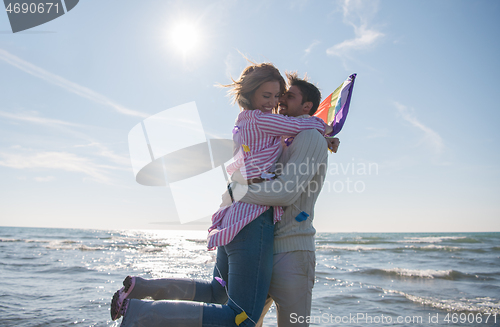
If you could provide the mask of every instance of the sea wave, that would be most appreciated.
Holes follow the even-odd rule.
[[[31,239],[25,239],[7,238],[0,238],[0,242],[12,243],[12,242],[31,243],[48,243],[51,241],[47,240]]]
[[[465,275],[460,272],[452,270],[444,270],[422,269],[424,270],[417,269],[395,268],[390,269],[381,269],[385,272],[390,275],[397,275],[405,277],[433,278],[454,279],[458,277]]]
[[[420,252],[469,252],[481,254],[491,251],[495,252],[500,251],[500,247],[488,247],[480,248],[464,247],[448,245],[429,244],[425,245],[424,244],[418,245],[414,244],[395,247],[384,247],[368,246],[360,244],[352,246],[345,245],[345,246],[338,245],[318,244],[317,242],[316,249],[319,250],[348,251],[353,251],[357,252],[366,251],[376,251],[401,252],[409,250]]]
[[[398,276],[403,277],[422,278],[429,279],[440,278],[438,279],[456,280],[468,278],[472,278],[475,279],[479,278],[478,275],[472,275],[451,269],[449,270],[418,269],[397,268],[383,269],[374,268],[370,269],[361,270],[360,272],[365,274],[374,275],[384,275],[390,277]]]
[[[445,246],[441,245],[429,244],[430,245],[420,246],[411,245],[403,247],[406,249],[411,249],[419,251],[446,251],[451,252],[455,251],[468,250],[472,250],[470,249],[465,249],[460,247],[452,246]]]
[[[378,247],[374,247],[358,246],[354,246],[350,247],[346,246],[342,246],[324,245],[323,245],[316,246],[316,249],[335,250],[354,251],[378,251],[389,250],[387,249]]]
[[[486,250],[480,249],[465,249],[460,247],[452,246],[447,246],[431,244],[423,246],[410,245],[395,247],[378,247],[358,245],[356,246],[347,246],[325,245],[317,245],[316,249],[328,250],[351,251],[390,251],[399,252],[410,249],[416,251],[445,251],[449,252],[466,250],[467,251],[479,252],[481,253]]]
[[[77,249],[81,251],[98,251],[105,250],[108,248],[101,246],[91,246],[83,245],[83,244],[76,247],[73,249]]]
[[[90,271],[95,271],[96,269],[94,268],[78,266],[71,266],[67,267],[52,267],[48,269],[38,271],[37,273],[44,274],[53,274],[57,275],[72,274],[84,274],[89,272]]]
[[[138,242],[113,242],[105,241],[101,243],[84,243],[80,241],[62,240],[54,240],[46,242],[45,248],[52,250],[66,250],[95,251],[101,251],[108,250],[112,251],[117,250],[128,250],[147,253],[156,252],[163,252],[166,248],[171,247],[171,244],[166,242],[144,242],[146,241]]]
[[[469,299],[465,298],[457,299],[441,299],[433,297],[427,297],[419,296],[395,290],[383,290],[387,293],[392,293],[401,295],[413,302],[451,312],[473,312],[496,315],[500,314],[500,302],[497,302],[498,300],[488,297],[478,297]]]
[[[0,242],[19,242],[23,240],[8,238],[0,238]]]
[[[368,239],[362,238],[358,239],[332,240],[326,240],[316,239],[316,244],[324,245],[325,244],[343,244],[350,245],[348,244],[356,245],[360,245],[381,244],[393,244],[396,242],[388,240],[387,240],[380,238],[375,239],[373,238]]]
[[[425,237],[405,237],[403,238],[405,239],[396,241],[398,243],[440,243],[444,241],[447,241],[457,243],[480,243],[480,241],[479,241],[474,238],[466,236],[427,236]]]
[[[109,317],[109,307],[114,292],[120,287],[124,277],[131,274],[147,278],[162,278],[171,277],[210,280],[217,252],[206,252],[205,231],[102,231],[47,229],[3,228],[0,232],[0,269],[3,279],[0,312],[4,325],[31,326],[35,320],[38,325],[52,327],[67,326],[70,318],[73,324],[93,326],[117,326]],[[492,313],[499,312],[500,272],[498,268],[500,233],[409,233],[333,234],[319,233],[316,242],[316,272],[312,314],[328,312],[348,312],[356,307],[374,314],[400,314],[417,315],[425,313],[470,311]],[[276,326],[275,314],[264,326]],[[33,293],[44,300],[34,302]]]

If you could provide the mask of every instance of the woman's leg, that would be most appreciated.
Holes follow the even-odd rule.
[[[214,277],[219,277],[227,281],[227,257],[222,247],[218,252],[217,257],[218,264],[214,268],[214,276],[211,282],[205,281],[195,281],[191,279],[176,279],[172,278],[158,279],[145,279],[138,277],[133,277],[133,283],[129,276],[124,282],[125,289],[129,286],[133,288],[127,298],[131,300],[128,304],[122,302],[119,307],[112,304],[111,310],[122,311],[122,306],[131,307],[126,309],[128,319],[120,326],[163,326],[167,321],[170,326],[193,326],[200,327],[201,323],[203,308],[202,302],[218,303],[223,304],[227,302],[227,294],[224,288]],[[157,300],[185,300],[194,302],[174,301],[139,301],[146,298]],[[112,316],[113,320],[118,319],[121,314]]]
[[[120,327],[201,327],[202,323],[203,303],[191,301],[147,301],[135,299],[129,300],[127,308]]]
[[[203,312],[203,327],[222,326],[236,326],[234,318],[243,311],[250,317],[244,320],[239,327],[254,326],[260,317],[266,300],[271,280],[273,261],[274,223],[273,222],[273,209],[271,208],[253,221],[239,232],[233,241],[224,247],[227,254],[228,264],[228,286],[229,300],[227,306],[223,306],[215,304],[205,304]]]
[[[239,324],[240,327],[254,326],[254,322],[257,322],[262,312],[270,284],[273,261],[273,238],[274,234],[273,213],[271,208],[245,227],[230,244],[220,248],[216,268],[221,272],[220,276],[227,282],[228,291],[230,299],[227,305],[181,301],[149,301],[131,300],[122,323],[122,327],[144,326],[155,327],[166,326],[199,326],[201,322],[203,327],[226,326],[237,326],[235,318],[244,311],[248,317]],[[227,271],[227,278],[223,278]]]
[[[126,298],[133,299],[146,299],[161,300],[165,299],[178,300],[191,300],[194,298],[196,291],[196,282],[192,279],[173,278],[157,279],[146,279],[139,277],[132,277],[134,284],[130,293]]]
[[[216,264],[213,271],[213,277],[211,281],[196,281],[196,292],[193,301],[203,302],[207,303],[226,304],[228,298],[225,289],[215,278],[216,277],[220,278],[224,281],[228,281],[228,261],[227,254],[224,247],[219,247],[217,250]]]
[[[133,288],[127,298],[132,299],[174,300],[181,300],[202,302],[224,304],[227,302],[227,295],[223,287],[214,277],[219,277],[227,281],[227,256],[223,248],[219,248],[217,252],[217,265],[214,269],[213,277],[211,281],[206,281],[183,278],[146,279],[139,277],[129,277],[123,282],[128,285]],[[125,292],[129,289],[125,286]],[[224,274],[221,277],[220,273]],[[131,279],[133,279],[133,286],[132,283]]]

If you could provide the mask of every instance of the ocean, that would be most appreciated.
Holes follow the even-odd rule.
[[[317,255],[316,278],[313,294],[312,312],[310,317],[291,317],[292,321],[309,320],[313,326],[500,326],[500,233],[318,233],[316,240]],[[121,320],[111,321],[109,311],[112,296],[128,274],[146,278],[185,277],[199,279],[210,279],[216,254],[206,251],[206,231],[135,231],[0,227],[0,326],[119,326]],[[264,326],[276,326],[276,311],[273,305],[265,320]]]

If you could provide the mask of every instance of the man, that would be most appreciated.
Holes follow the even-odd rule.
[[[307,319],[311,311],[312,291],[315,275],[315,245],[314,240],[315,230],[312,224],[315,202],[321,190],[327,169],[327,146],[336,152],[340,141],[336,138],[328,141],[316,130],[308,130],[300,133],[292,140],[288,141],[277,164],[280,175],[275,180],[249,185],[233,184],[232,190],[235,200],[264,205],[277,205],[285,207],[281,221],[275,225],[274,254],[274,261],[272,279],[266,306],[257,326],[261,326],[264,316],[274,300],[277,306],[279,327],[292,326],[308,326]],[[298,78],[296,73],[287,74],[290,89],[279,99],[279,113],[295,117],[308,117],[316,112],[320,102],[321,95],[317,87],[303,79]],[[307,220],[300,219],[308,215]]]

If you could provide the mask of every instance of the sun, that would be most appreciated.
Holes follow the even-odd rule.
[[[171,31],[170,36],[173,47],[185,55],[187,55],[193,51],[196,48],[200,41],[200,36],[199,32],[197,28],[194,24],[187,22],[181,22],[174,26]]]

